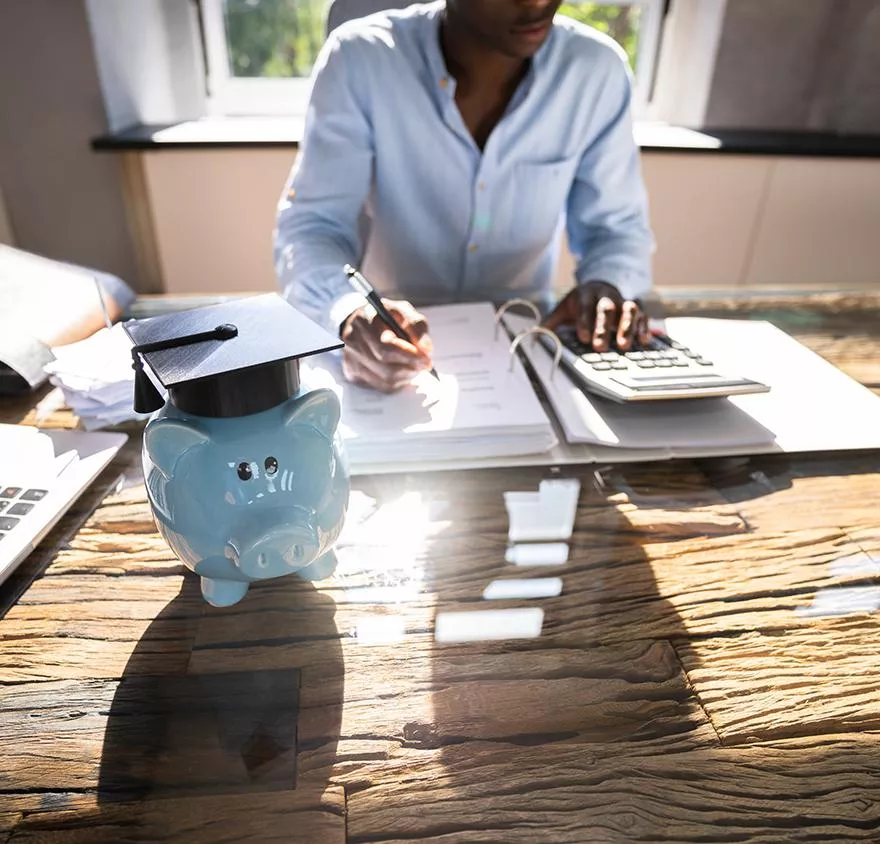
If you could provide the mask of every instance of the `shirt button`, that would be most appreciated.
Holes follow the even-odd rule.
[[[481,180],[478,184],[478,188],[481,192],[482,191],[485,189],[485,183],[482,181]]]
[[[294,189],[289,189],[287,193],[287,198],[291,199],[295,198],[296,194],[296,190]]]
[[[439,84],[442,89],[446,89],[448,87],[449,81],[447,77],[444,77],[439,80]]]
[[[471,253],[475,253],[478,249],[478,245],[471,243],[468,248]]]

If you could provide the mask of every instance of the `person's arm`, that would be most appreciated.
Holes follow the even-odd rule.
[[[567,227],[569,245],[576,262],[576,286],[560,303],[545,323],[552,328],[564,323],[575,323],[580,340],[603,352],[612,345],[625,350],[633,343],[646,340],[646,320],[637,300],[651,290],[651,258],[655,244],[648,221],[647,198],[641,174],[639,151],[634,139],[631,112],[631,78],[622,56],[610,60],[601,106],[603,124],[598,136],[581,157],[568,198]]]
[[[352,290],[343,271],[346,262],[357,266],[363,249],[357,224],[370,188],[373,164],[373,140],[365,91],[358,90],[357,73],[350,54],[352,46],[331,35],[318,57],[313,76],[313,88],[298,156],[278,206],[274,236],[274,260],[283,295],[290,303],[335,334],[348,316],[364,304],[363,298]]]
[[[639,149],[634,139],[631,110],[632,81],[623,58],[611,62],[603,90],[602,106],[604,126],[581,158],[568,199],[567,220],[569,244],[576,261],[575,277],[579,284],[599,280],[614,285],[625,299],[634,299],[649,293],[651,286],[651,257],[655,245],[649,224],[646,192],[641,173]]]

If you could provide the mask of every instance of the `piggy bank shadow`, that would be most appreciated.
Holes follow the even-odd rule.
[[[180,592],[151,623],[131,655],[112,701],[105,733],[98,785],[98,797],[103,823],[125,822],[142,840],[189,840],[194,816],[205,822],[219,808],[230,813],[237,800],[258,800],[262,806],[296,803],[304,684],[320,685],[320,706],[330,713],[341,713],[344,682],[342,648],[336,628],[334,601],[300,578],[286,577],[257,584],[237,606],[219,609],[207,605],[201,598],[198,578],[187,573]],[[341,716],[322,720],[322,735],[308,737],[309,748],[319,745],[324,756],[335,758]],[[327,785],[311,778],[307,788],[313,795]],[[247,832],[247,812],[241,812],[236,821]]]

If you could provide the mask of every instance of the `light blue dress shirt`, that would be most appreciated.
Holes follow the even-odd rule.
[[[353,292],[341,269],[346,262],[356,264],[384,297],[408,299],[418,306],[457,301],[501,301],[520,296],[550,306],[563,225],[576,261],[576,281],[603,280],[614,284],[626,296],[644,295],[651,287],[650,264],[653,243],[631,118],[631,78],[623,51],[608,37],[559,15],[482,152],[466,128],[455,102],[455,81],[447,70],[439,45],[443,1],[351,21],[330,34],[316,65],[303,142],[279,204],[274,245],[276,269],[284,295],[295,306],[332,331],[365,300]]]

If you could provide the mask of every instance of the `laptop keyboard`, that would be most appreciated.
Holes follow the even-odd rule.
[[[8,486],[0,489],[0,541],[10,531],[16,527],[24,516],[28,515],[34,507],[36,503],[43,499],[49,492],[45,489]]]

